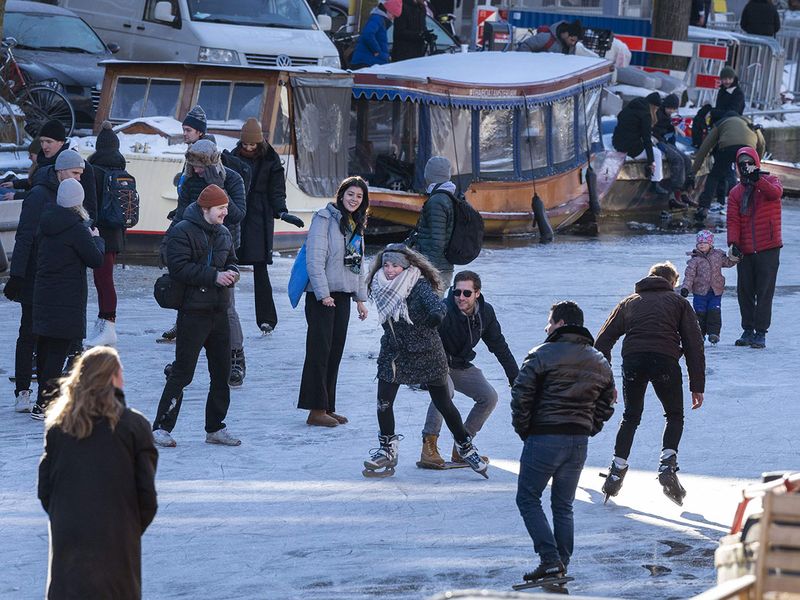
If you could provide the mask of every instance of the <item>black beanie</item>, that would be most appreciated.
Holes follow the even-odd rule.
[[[680,101],[677,95],[673,94],[670,94],[664,98],[662,104],[664,108],[668,108],[677,109],[680,105]]]
[[[646,96],[646,101],[647,100],[649,104],[656,106],[661,106],[661,97],[658,92],[653,92]]]
[[[95,147],[97,152],[104,153],[118,151],[120,147],[120,141],[116,134],[113,130],[111,122],[104,121],[101,129],[97,137]]]
[[[54,119],[45,123],[39,131],[38,137],[46,137],[58,141],[66,141],[66,131],[64,125],[59,121]]]
[[[188,113],[181,124],[190,127],[204,134],[207,132],[207,120],[206,115],[201,106],[195,105]]]

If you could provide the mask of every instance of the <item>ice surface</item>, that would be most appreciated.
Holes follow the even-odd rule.
[[[396,477],[383,480],[364,480],[360,465],[377,442],[375,364],[381,330],[372,311],[366,323],[352,318],[339,381],[337,408],[352,421],[335,429],[310,429],[295,406],[304,352],[305,323],[302,308],[291,310],[285,293],[292,258],[280,257],[270,269],[280,320],[274,335],[260,340],[254,320],[252,276],[245,272],[236,298],[246,336],[247,376],[243,389],[234,390],[227,426],[244,441],[240,448],[224,448],[204,444],[203,410],[209,375],[202,357],[174,433],[179,447],[161,451],[158,474],[159,512],[143,539],[143,597],[150,599],[200,598],[356,600],[379,597],[418,599],[453,587],[506,590],[537,562],[515,503],[517,462],[522,446],[510,426],[509,391],[500,365],[481,344],[476,362],[501,394],[497,409],[475,440],[480,451],[491,456],[488,481],[467,470],[425,471],[415,468],[428,395],[402,388],[396,403],[397,432],[404,434]],[[800,469],[797,427],[800,417],[796,384],[800,336],[797,312],[800,281],[800,205],[784,209],[784,244],[768,347],[762,351],[733,347],[739,332],[735,269],[727,269],[721,345],[707,348],[708,380],[705,406],[687,414],[680,455],[680,477],[689,494],[682,509],[663,497],[655,476],[663,425],[662,408],[649,392],[645,412],[630,459],[631,471],[619,496],[603,506],[599,473],[610,461],[621,405],[604,431],[593,439],[575,503],[576,541],[570,570],[572,594],[654,599],[688,597],[714,586],[713,550],[730,525],[741,487],[769,469]],[[610,311],[654,262],[671,258],[682,273],[694,234],[604,234],[598,239],[558,239],[550,246],[518,242],[487,248],[471,267],[481,274],[486,297],[494,306],[518,362],[529,348],[542,342],[549,306],[558,299],[573,298],[585,309],[587,327],[595,334]],[[42,425],[12,411],[13,389],[5,376],[11,373],[20,306],[0,298],[0,332],[2,389],[0,443],[0,598],[41,598],[45,589],[48,545],[47,518],[36,498],[36,468],[41,449]],[[118,327],[129,403],[152,419],[163,382],[162,369],[175,350],[154,340],[173,323],[174,312],[158,309],[151,295],[156,268],[135,267],[115,272],[120,288]],[[448,454],[453,443],[446,430],[438,446]],[[644,565],[658,565],[671,570],[655,577]],[[90,282],[90,321],[98,308]],[[472,402],[458,396],[457,404],[465,415]],[[620,384],[620,363],[618,343],[613,366]]]

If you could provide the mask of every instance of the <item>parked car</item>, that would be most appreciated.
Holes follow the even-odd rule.
[[[16,39],[14,55],[21,70],[30,83],[49,82],[67,96],[73,106],[77,128],[92,128],[99,99],[104,70],[98,63],[111,57],[114,48],[107,47],[89,25],[74,13],[68,10],[42,3],[19,0],[7,0],[2,35]]]

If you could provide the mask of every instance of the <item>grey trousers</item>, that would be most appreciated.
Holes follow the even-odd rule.
[[[448,380],[448,388],[451,399],[457,391],[474,400],[475,403],[463,425],[470,437],[474,437],[480,430],[493,411],[498,401],[498,395],[495,389],[488,382],[480,369],[474,366],[463,369],[450,369]],[[423,435],[439,435],[442,426],[443,418],[432,402],[428,409]]]
[[[230,344],[231,350],[239,350],[243,349],[243,333],[237,311],[235,305],[235,286],[231,288],[231,301],[227,311],[227,315],[230,331]]]

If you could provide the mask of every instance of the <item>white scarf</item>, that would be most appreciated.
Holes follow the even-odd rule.
[[[421,276],[420,270],[412,264],[392,280],[387,279],[382,268],[377,271],[373,279],[371,296],[378,312],[379,320],[381,324],[391,319],[398,323],[401,319],[413,325],[408,311],[407,298]]]
[[[434,188],[440,189],[449,192],[455,196],[457,190],[455,184],[451,181],[447,181],[445,182],[436,184],[434,183],[428,185],[427,190],[427,194],[429,195],[433,192]]]

